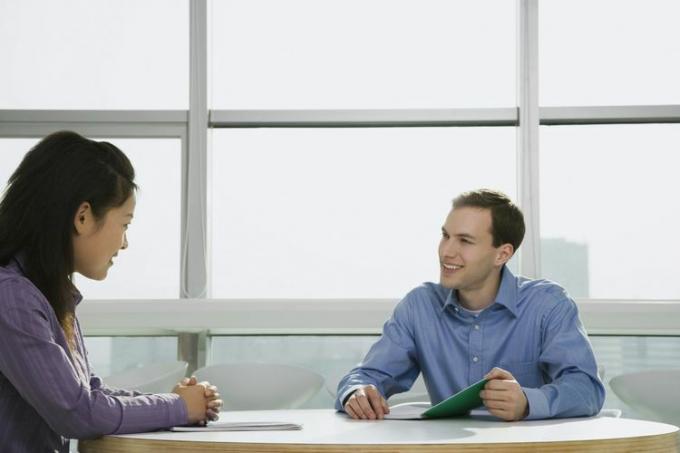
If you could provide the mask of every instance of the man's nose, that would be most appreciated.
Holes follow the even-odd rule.
[[[128,245],[127,236],[125,232],[123,236],[123,241],[121,247],[122,250],[127,249]]]
[[[456,256],[458,252],[458,247],[456,243],[456,241],[449,239],[443,246],[442,251],[444,256],[451,257]]]

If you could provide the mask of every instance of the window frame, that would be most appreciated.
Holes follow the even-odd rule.
[[[586,106],[540,107],[538,96],[538,0],[517,0],[518,19],[518,95],[516,108],[329,110],[208,110],[208,0],[190,0],[190,101],[188,110],[109,111],[105,110],[0,110],[0,138],[42,137],[59,129],[73,129],[92,137],[139,138],[180,138],[182,145],[181,267],[181,293],[176,300],[102,300],[79,307],[79,315],[87,335],[155,335],[179,334],[179,354],[195,368],[204,364],[206,343],[210,334],[257,334],[280,333],[311,334],[376,334],[397,301],[389,299],[311,299],[307,300],[235,299],[210,299],[210,269],[208,193],[208,133],[210,129],[260,127],[452,127],[513,126],[517,127],[518,201],[525,214],[527,230],[519,262],[520,273],[529,277],[540,277],[539,172],[539,125],[680,123],[680,105]],[[584,323],[591,334],[650,335],[680,335],[680,299],[663,301],[580,299],[578,303]],[[329,310],[338,316],[328,316]]]

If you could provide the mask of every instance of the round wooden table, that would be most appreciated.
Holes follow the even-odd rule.
[[[277,421],[302,424],[304,429],[297,431],[205,432],[160,432],[126,435],[113,435],[94,440],[80,442],[78,451],[85,452],[226,452],[303,452],[316,451],[344,453],[379,452],[504,451],[520,452],[529,451],[554,452],[578,451],[607,452],[640,451],[651,452],[678,452],[678,427],[661,423],[621,418],[599,417],[507,422],[483,416],[448,419],[407,421],[403,420],[356,421],[332,410],[243,411],[225,412],[221,414],[221,421]]]

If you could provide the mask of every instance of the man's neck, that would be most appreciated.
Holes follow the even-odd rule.
[[[482,310],[493,304],[496,298],[500,286],[501,276],[501,270],[492,273],[487,280],[483,282],[479,288],[462,290],[457,291],[458,300],[463,307],[469,310]]]

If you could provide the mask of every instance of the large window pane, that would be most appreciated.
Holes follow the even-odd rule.
[[[540,100],[542,105],[616,105],[639,104],[680,104],[680,97],[680,33],[677,22],[680,15],[680,3],[674,0],[625,1],[609,0],[590,1],[586,0],[540,1],[539,15],[540,37]]]
[[[436,108],[512,106],[516,104],[515,83],[516,2],[502,0],[461,1],[443,0],[326,0],[213,0],[209,16],[211,44],[211,106],[216,109],[357,108]]]
[[[286,129],[226,129],[213,131],[212,175],[213,185],[212,284],[214,297],[400,297],[423,281],[439,280],[437,250],[441,227],[450,208],[451,200],[460,192],[484,186],[499,189],[515,197],[515,128],[492,128]]]
[[[98,139],[107,140],[122,149],[130,159],[136,171],[136,180],[139,187],[135,217],[128,231],[129,248],[120,252],[105,281],[92,281],[74,273],[75,283],[86,299],[99,298],[177,298],[179,293],[180,243],[181,143],[179,139]],[[3,190],[10,175],[26,153],[39,139],[0,139],[0,174]]]
[[[188,55],[189,31],[189,6],[187,0],[76,0],[60,1],[23,0],[0,2],[0,59],[2,66],[0,73],[0,109],[188,109],[189,76]]]
[[[11,175],[15,171],[22,159],[24,155],[37,141],[33,139],[12,139],[0,138],[0,191],[4,191]]]
[[[677,202],[677,169],[680,163],[680,125],[657,125],[554,126],[541,128],[541,173],[540,177],[541,203],[541,232],[544,244],[549,241],[549,246],[543,248],[544,275],[558,281],[589,282],[586,294],[574,294],[581,297],[634,299],[657,298],[677,299],[680,292],[676,256],[680,255],[680,245],[675,238],[680,228],[680,209]],[[577,291],[582,293],[581,285]]]

